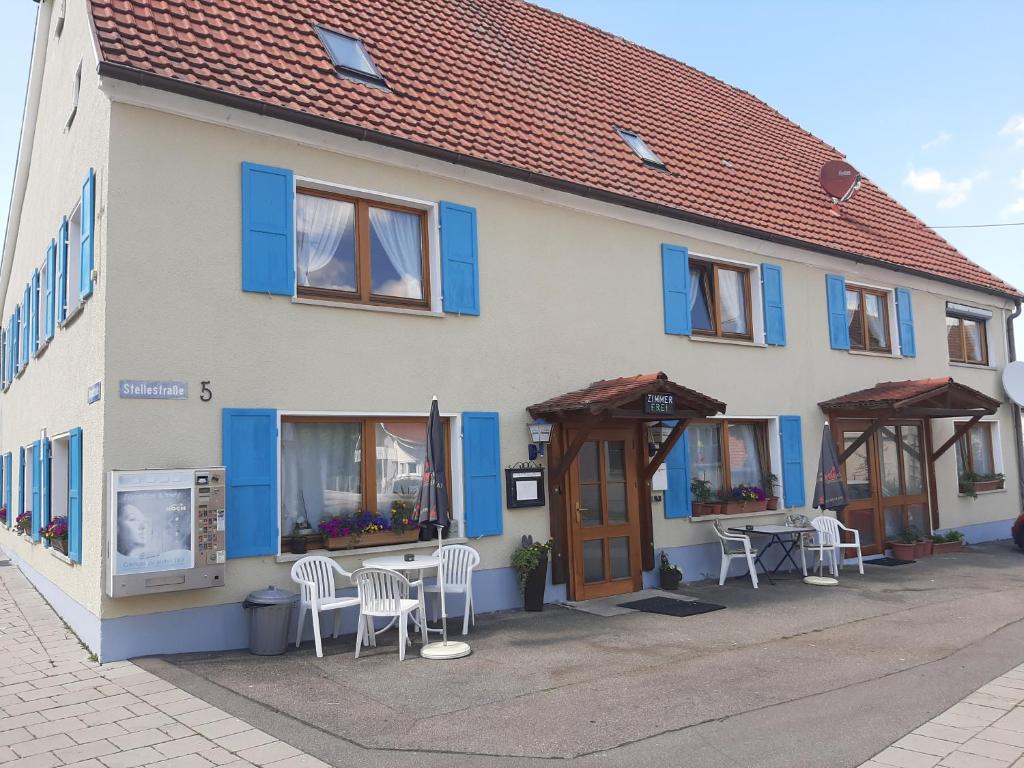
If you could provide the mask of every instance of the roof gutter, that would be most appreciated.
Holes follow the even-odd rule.
[[[636,198],[479,158],[298,111],[267,104],[263,102],[109,62],[99,62],[98,75],[142,86],[178,94],[272,118],[405,151],[555,190],[670,218],[837,257],[977,290],[1016,302],[1022,300],[1020,295],[981,287],[975,284],[896,264],[861,254],[845,251]]]
[[[38,3],[37,14],[29,77],[26,91],[15,173],[11,192],[2,257],[0,261],[0,309],[2,309],[7,293],[24,203],[34,145],[36,127],[48,41],[52,3]]]

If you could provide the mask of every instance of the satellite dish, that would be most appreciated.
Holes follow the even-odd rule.
[[[1003,387],[1007,395],[1018,405],[1024,405],[1024,361],[1016,361],[1008,364],[1004,369],[1002,375],[1002,381]]]
[[[832,199],[833,204],[843,203],[849,200],[860,186],[860,173],[846,161],[832,160],[825,163],[820,172],[820,185]]]

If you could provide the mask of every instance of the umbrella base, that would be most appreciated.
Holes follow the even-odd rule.
[[[421,656],[426,659],[439,660],[455,659],[467,656],[471,653],[471,648],[467,643],[460,641],[433,642],[423,646],[421,650]]]
[[[804,584],[820,586],[835,586],[839,583],[837,579],[831,577],[817,576],[811,576],[803,577]]]

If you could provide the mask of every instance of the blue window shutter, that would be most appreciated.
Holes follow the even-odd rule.
[[[901,355],[905,357],[916,357],[916,349],[912,303],[910,291],[904,288],[897,288],[895,293]]]
[[[41,480],[40,487],[40,527],[47,527],[51,520],[51,499],[50,476],[51,465],[50,456],[51,441],[45,437],[40,444],[41,448],[39,466]]]
[[[784,346],[786,342],[786,330],[784,304],[782,271],[780,266],[765,263],[761,265],[762,293],[765,328],[765,342],[770,345]]]
[[[499,416],[496,412],[467,412],[462,414],[463,465],[466,533],[467,537],[501,535],[503,531],[503,505],[501,483]]]
[[[783,475],[782,479],[784,499],[784,505],[788,508],[805,506],[801,416],[779,416],[782,469]]]
[[[295,290],[294,209],[295,208],[293,171],[242,162],[242,291],[292,296]]]
[[[67,294],[67,275],[69,224],[65,215],[59,229],[57,243],[55,284],[56,289],[55,297],[56,323],[63,323],[66,318]]]
[[[14,357],[13,370],[15,374],[19,371],[22,366],[22,343],[21,339],[22,333],[22,308],[19,304],[15,309],[14,320]]]
[[[7,327],[0,330],[0,389],[6,389],[7,385]]]
[[[666,518],[686,518],[692,516],[692,502],[689,471],[688,436],[685,431],[666,458],[667,478],[667,489],[664,496],[664,514]]]
[[[68,557],[72,562],[82,563],[83,491],[83,441],[81,428],[74,428],[69,432],[68,455],[68,498],[67,502],[68,532]]]
[[[445,312],[479,316],[480,312],[477,216],[475,208],[442,201],[439,205],[443,308]]]
[[[850,350],[849,328],[847,320],[846,303],[846,286],[844,277],[830,274],[826,276],[826,285],[830,342],[831,349]]]
[[[664,243],[661,247],[663,287],[664,319],[664,330],[666,334],[681,335],[692,335],[692,321],[689,298],[690,285],[688,248]]]
[[[40,471],[41,443],[38,439],[33,443],[30,456],[32,473],[31,522],[32,520],[31,535],[34,541],[40,541],[41,513],[41,475]]]
[[[28,364],[30,357],[29,353],[30,345],[30,329],[32,325],[32,321],[31,282],[25,288],[22,306],[21,322],[20,356],[23,367]]]
[[[25,503],[25,450],[22,445],[19,449],[19,486],[18,501],[17,516],[26,510]]]
[[[33,356],[38,352],[39,344],[40,281],[40,277],[38,269],[33,272],[30,289],[31,313],[31,319],[29,331],[30,337],[30,350]]]
[[[44,328],[46,341],[51,340],[54,334],[55,324],[55,306],[54,302],[55,292],[55,275],[56,253],[55,244],[52,240],[47,250],[46,273],[46,281],[44,290],[45,298],[45,305]]]
[[[277,554],[279,543],[277,480],[278,431],[276,409],[226,409],[222,413],[223,460],[227,477],[227,522],[226,539],[227,557],[232,558]]]
[[[3,491],[3,504],[7,512],[7,527],[12,529],[14,522],[14,511],[12,505],[12,488],[14,480],[12,463],[12,455],[10,451],[3,455],[3,473],[5,480]]]
[[[90,168],[82,187],[80,242],[80,284],[79,289],[81,300],[91,296],[93,290],[92,273],[94,266],[95,234],[95,172]]]

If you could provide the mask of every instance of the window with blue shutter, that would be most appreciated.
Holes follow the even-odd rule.
[[[6,390],[7,386],[7,327],[0,329],[0,389]]]
[[[30,457],[32,478],[31,513],[31,536],[34,541],[40,541],[41,513],[41,475],[40,470],[41,444],[38,439],[32,444]]]
[[[689,298],[690,282],[688,248],[664,243],[661,247],[664,318],[664,330],[666,334],[679,335],[692,335],[692,322]]]
[[[55,326],[55,286],[56,246],[52,240],[47,250],[46,273],[46,279],[44,293],[45,314],[44,319],[44,335],[47,342],[51,340],[54,334]]]
[[[665,463],[667,471],[667,489],[664,496],[664,514],[666,518],[686,518],[692,516],[692,501],[689,470],[688,435],[684,432],[666,458]],[[670,421],[669,426],[675,426]]]
[[[12,507],[12,488],[14,480],[12,463],[12,455],[10,451],[3,455],[3,474],[5,481],[3,491],[3,505],[7,512],[7,527],[12,529],[14,521],[14,511]]]
[[[779,416],[782,470],[782,479],[784,502],[785,508],[800,507],[805,506],[805,497],[802,440],[801,416]]]
[[[828,274],[826,278],[826,286],[830,343],[832,349],[849,350],[850,346],[849,328],[847,318],[845,279],[841,276]]]
[[[503,531],[503,504],[501,482],[499,415],[494,412],[468,412],[462,414],[463,467],[466,535],[470,537],[500,535]]]
[[[48,526],[51,520],[51,493],[50,484],[51,456],[51,441],[45,437],[40,443],[40,457],[38,470],[40,477],[40,529]]]
[[[95,172],[90,168],[82,187],[80,239],[80,271],[79,275],[80,283],[79,290],[80,298],[83,300],[92,295],[93,289],[92,273],[94,266],[95,230]]]
[[[22,332],[22,323],[21,316],[22,308],[20,304],[15,309],[13,321],[14,331],[14,338],[12,370],[15,375],[19,372],[22,366],[22,356],[21,358],[22,346],[21,340]]]
[[[294,177],[292,171],[244,162],[242,168],[242,284],[243,291],[292,296],[295,292],[294,217]]]
[[[66,215],[62,220],[58,234],[56,259],[55,292],[55,306],[56,324],[62,324],[66,318],[67,298],[67,272],[69,223]]]
[[[0,504],[5,510],[5,518],[0,522],[0,526],[9,527],[10,519],[10,510],[6,503],[7,491],[10,479],[8,474],[4,457],[0,454]]]
[[[226,539],[227,557],[232,558],[277,554],[279,550],[277,480],[278,430],[276,409],[231,409],[225,408],[222,413],[222,446],[227,485],[227,522]]]
[[[443,201],[439,205],[443,308],[445,312],[476,316],[480,315],[477,217],[475,208]]]
[[[30,358],[30,329],[33,321],[31,295],[31,282],[25,286],[23,301],[21,305],[20,335],[21,337],[19,342],[20,350],[20,359],[22,367],[27,366]]]
[[[68,507],[67,511],[68,521],[68,556],[71,561],[77,563],[82,563],[83,494],[83,440],[81,427],[70,430],[68,442]]]
[[[37,268],[33,274],[30,286],[31,318],[29,331],[30,339],[30,351],[33,356],[38,352],[39,344],[39,322],[40,300],[40,276]]]
[[[916,347],[912,303],[910,290],[903,288],[896,288],[895,295],[901,355],[905,357],[916,357]]]
[[[786,342],[786,329],[784,304],[782,270],[779,266],[765,263],[761,265],[762,293],[765,328],[765,342],[770,345],[784,346]]]
[[[22,445],[19,449],[19,470],[18,475],[19,479],[18,498],[18,505],[15,517],[26,511],[25,500],[25,449]]]

